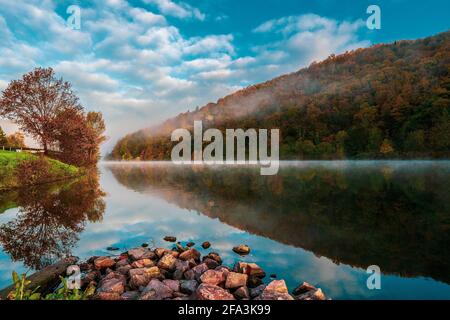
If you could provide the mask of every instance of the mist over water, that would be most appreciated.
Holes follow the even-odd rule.
[[[202,252],[217,251],[227,265],[238,260],[253,261],[264,267],[268,275],[273,274],[287,281],[290,290],[305,280],[321,288],[333,299],[385,298],[390,299],[441,298],[450,299],[450,198],[449,191],[450,161],[311,161],[306,162],[282,162],[279,174],[275,176],[260,176],[258,166],[175,166],[169,163],[101,163],[99,180],[91,179],[21,194],[13,193],[0,195],[0,287],[9,284],[11,270],[23,271],[39,267],[69,252],[82,258],[98,255],[108,255],[107,247],[116,246],[124,250],[146,243],[157,246],[170,246],[161,239],[167,235],[175,235],[181,242],[194,241]],[[56,234],[54,243],[35,240],[32,247],[21,235],[38,233],[46,222],[71,233]],[[380,266],[382,273],[382,290],[369,291],[366,286],[366,267],[374,264]],[[244,243],[252,247],[251,255],[241,258],[231,251],[232,247]],[[204,241],[210,241],[213,247],[206,251],[199,246]],[[31,254],[41,253],[45,258]]]

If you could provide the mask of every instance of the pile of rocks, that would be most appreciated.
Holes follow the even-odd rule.
[[[284,280],[274,280],[265,286],[262,279],[267,275],[256,263],[237,262],[232,269],[222,265],[222,258],[216,253],[212,252],[202,258],[200,253],[194,248],[185,248],[178,246],[173,249],[157,248],[153,250],[143,247],[130,250],[115,257],[92,257],[87,262],[80,265],[84,275],[82,286],[86,287],[94,283],[97,287],[95,299],[106,300],[232,300],[238,299],[243,300],[322,300],[326,299],[322,291],[307,283],[303,283],[290,294]]]

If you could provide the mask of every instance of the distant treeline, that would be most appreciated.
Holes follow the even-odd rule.
[[[367,49],[360,49],[337,56],[333,55],[322,62],[313,64],[308,68],[242,90],[192,112],[183,113],[155,128],[142,130],[124,137],[117,143],[110,156],[114,159],[124,159],[158,160],[169,159],[174,144],[170,140],[171,130],[182,127],[192,130],[194,120],[202,120],[205,128],[215,127],[223,130],[227,128],[279,128],[281,132],[280,153],[282,159],[432,158],[448,158],[450,154],[450,31],[431,37],[413,41],[399,41],[386,45],[377,45]]]

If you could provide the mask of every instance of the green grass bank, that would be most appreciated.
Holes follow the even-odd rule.
[[[63,163],[59,161],[41,155],[37,155],[26,152],[13,152],[0,150],[0,191],[32,185],[47,183],[74,177],[80,175],[82,170],[74,166]]]

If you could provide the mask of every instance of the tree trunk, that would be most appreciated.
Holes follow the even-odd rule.
[[[69,266],[74,264],[78,261],[78,257],[69,257],[58,262],[52,265],[46,267],[27,278],[31,283],[25,289],[33,290],[39,286],[38,292],[44,295],[52,291],[60,282],[59,276],[65,275],[66,270]],[[0,299],[6,299],[9,293],[15,290],[14,284],[0,291]]]

